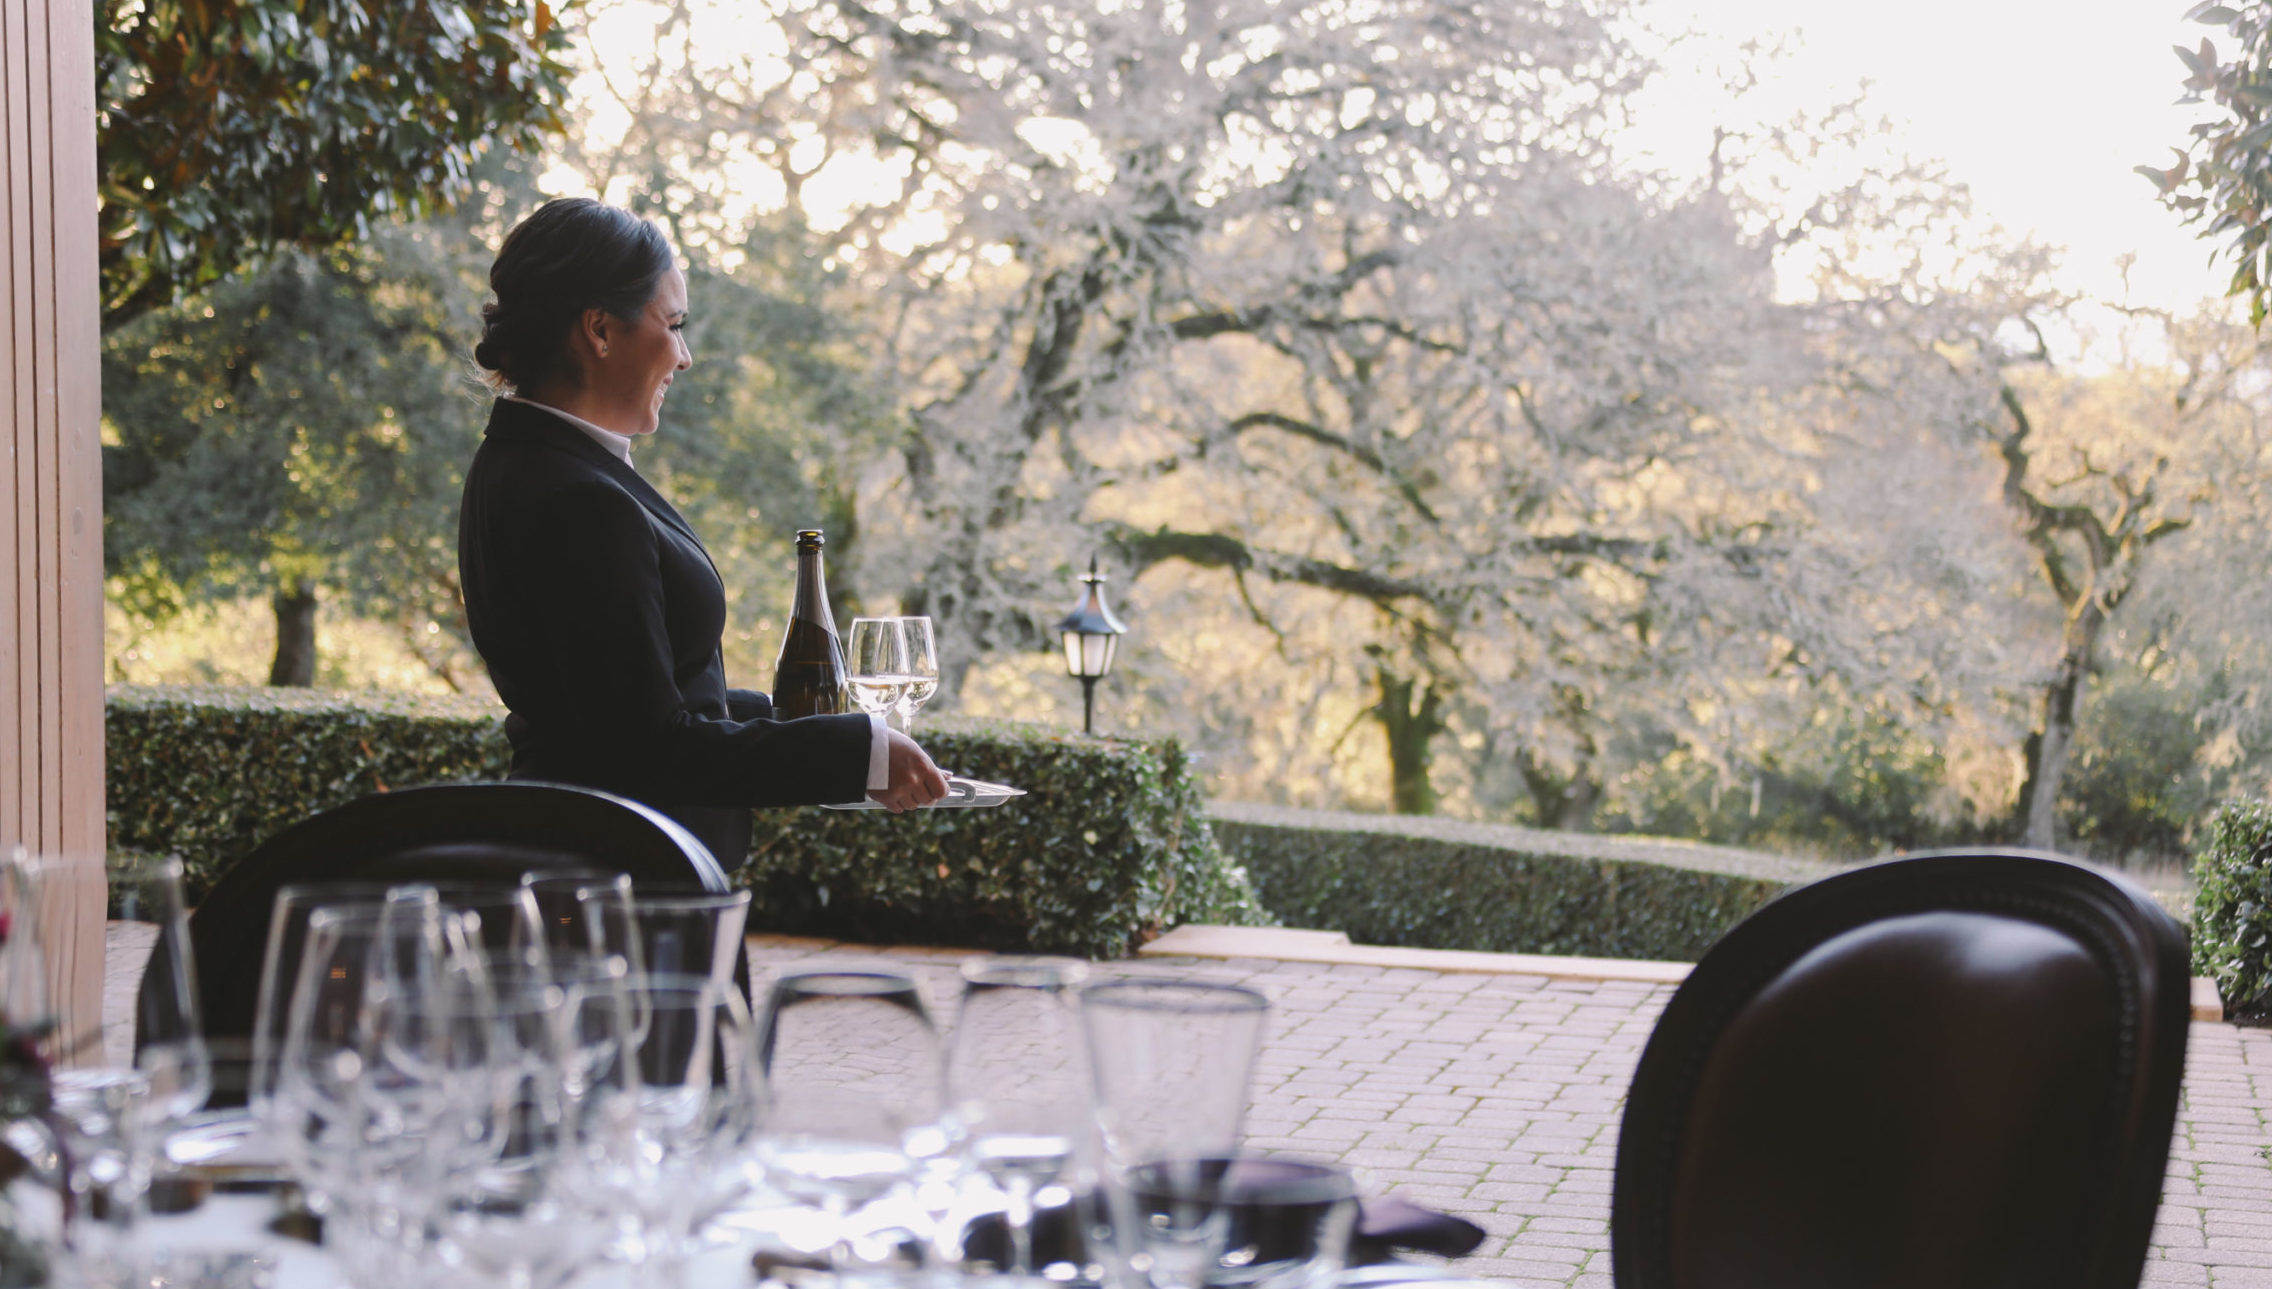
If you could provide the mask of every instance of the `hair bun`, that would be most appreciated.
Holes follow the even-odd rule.
[[[568,341],[581,316],[596,307],[626,321],[638,318],[673,262],[671,248],[658,227],[624,210],[587,198],[561,198],[548,201],[509,232],[489,273],[493,299],[484,305],[482,334],[473,351],[474,360],[489,373],[492,386],[519,389],[543,380],[571,363]]]

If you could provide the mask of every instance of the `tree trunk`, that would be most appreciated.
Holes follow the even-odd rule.
[[[2095,654],[2095,646],[2105,622],[2105,614],[2095,599],[2083,599],[2065,627],[2062,654],[2052,679],[2045,689],[2040,725],[2026,743],[2026,777],[2019,800],[2023,846],[2052,850],[2056,844],[2056,806],[2075,733],[2080,701]]]
[[[1532,800],[1539,828],[1590,833],[1594,808],[1599,796],[1599,786],[1584,765],[1568,777],[1559,776],[1526,752],[1517,757],[1517,766]]]
[[[1395,677],[1384,669],[1377,671],[1379,700],[1372,712],[1384,727],[1391,766],[1392,808],[1400,814],[1434,814],[1439,803],[1430,778],[1431,740],[1446,728],[1441,715],[1441,696],[1431,687],[1423,689],[1412,680]],[[1415,690],[1421,691],[1415,704]]]
[[[314,684],[317,658],[316,625],[318,602],[313,588],[294,586],[276,591],[272,598],[277,630],[276,647],[269,679],[269,685],[307,687]]]

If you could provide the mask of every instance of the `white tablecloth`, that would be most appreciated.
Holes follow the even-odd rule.
[[[355,1289],[337,1262],[319,1247],[273,1233],[266,1228],[277,1212],[276,1200],[266,1195],[216,1195],[192,1212],[148,1218],[143,1234],[144,1246],[153,1250],[190,1250],[210,1252],[257,1251],[273,1255],[278,1266],[277,1289]],[[746,1289],[755,1284],[751,1247],[713,1249],[697,1257],[690,1267],[685,1289]],[[573,1289],[628,1289],[635,1279],[626,1267],[598,1263],[573,1282]],[[441,1286],[366,1286],[359,1289],[442,1289]]]

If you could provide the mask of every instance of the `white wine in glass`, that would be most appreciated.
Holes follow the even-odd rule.
[[[902,702],[906,686],[907,650],[901,620],[894,618],[863,618],[856,618],[851,625],[847,651],[848,682],[856,705],[872,715],[887,716]]]
[[[905,663],[902,672],[903,689],[898,699],[898,709],[907,731],[912,732],[914,715],[936,692],[939,679],[939,664],[932,619],[927,616],[909,616],[896,619],[901,628]]]

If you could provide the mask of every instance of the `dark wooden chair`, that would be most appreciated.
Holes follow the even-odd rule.
[[[268,839],[222,876],[190,916],[192,950],[209,1039],[242,1043],[250,1039],[271,912],[277,890],[287,884],[329,881],[399,883],[433,881],[516,883],[528,871],[580,869],[627,873],[638,891],[694,893],[729,891],[727,877],[705,846],[680,824],[640,803],[586,788],[519,781],[437,785],[370,795],[307,818]],[[215,1104],[227,1104],[228,1090],[217,1088]]]
[[[1765,907],[1714,945],[1670,1001],[1641,1057],[1623,1118],[1615,1172],[1612,1226],[1614,1281],[1622,1289],[1889,1289],[1931,1285],[1938,1289],[2133,1289],[2140,1277],[2164,1179],[2191,1015],[2185,931],[2139,890],[2095,870],[2044,854],[1946,851],[1872,865],[1799,888]]]

